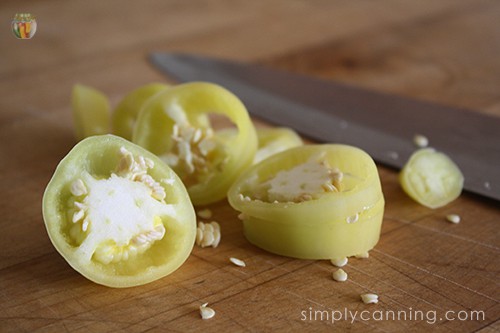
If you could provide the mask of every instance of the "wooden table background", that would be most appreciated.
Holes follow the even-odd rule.
[[[330,279],[334,268],[326,261],[295,260],[266,253],[245,241],[237,214],[224,202],[211,206],[222,227],[223,241],[217,249],[195,249],[186,263],[174,274],[145,286],[126,289],[111,289],[91,283],[70,268],[50,244],[41,215],[42,193],[58,162],[74,144],[69,102],[72,85],[78,82],[98,88],[110,96],[113,105],[134,88],[150,82],[166,80],[144,60],[150,51],[185,51],[266,64],[383,91],[500,115],[500,2],[492,0],[346,1],[337,0],[201,1],[94,1],[8,1],[0,3],[0,332],[154,332],[175,331],[232,332],[281,331],[426,332],[496,332],[500,331],[499,252],[499,203],[465,193],[449,206],[432,211],[413,202],[400,189],[395,171],[379,167],[387,204],[381,239],[368,260],[351,260],[346,268],[350,279],[338,284]],[[367,320],[345,318],[338,321],[302,320],[313,311],[345,311],[368,311],[372,316],[377,311],[436,311],[436,323],[432,324],[432,316],[423,320]],[[29,12],[37,16],[38,30],[33,40],[16,40],[8,25],[17,12]],[[485,311],[485,320],[446,320],[444,314],[448,311]],[[217,311],[215,318],[205,321],[199,319],[198,306],[207,301]],[[370,291],[380,294],[380,304],[367,306],[359,301],[359,294]],[[459,213],[463,220],[458,226],[444,221],[447,213]],[[230,255],[247,261],[247,268],[239,268],[227,263]]]

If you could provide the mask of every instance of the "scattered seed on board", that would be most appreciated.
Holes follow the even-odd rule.
[[[202,209],[197,212],[197,215],[201,218],[206,219],[210,219],[212,216],[212,211],[209,209]]]
[[[348,258],[346,257],[341,257],[343,258],[338,258],[332,259],[330,260],[332,264],[333,265],[337,267],[341,267],[345,266],[348,262]]]
[[[362,300],[365,304],[374,304],[378,303],[378,295],[370,293],[366,293],[361,295],[360,296]]]
[[[221,238],[221,233],[220,226],[215,220],[210,223],[206,223],[200,222],[198,223],[196,239],[195,241],[196,245],[201,246],[202,248],[210,246],[215,248],[219,245]]]
[[[366,252],[355,255],[356,258],[363,259],[369,258],[369,253],[368,251]]]
[[[346,281],[348,277],[347,273],[344,270],[340,268],[332,274],[332,276],[335,281],[342,282]]]
[[[450,222],[456,224],[460,223],[461,219],[461,217],[459,215],[455,214],[450,214],[446,216],[446,219]]]
[[[239,259],[232,257],[229,260],[235,265],[241,267],[246,267],[246,266],[245,262]]]
[[[418,134],[414,136],[413,140],[414,144],[418,147],[423,148],[428,146],[429,142],[428,138],[420,134]]]
[[[208,303],[203,303],[199,308],[200,314],[202,319],[205,320],[210,319],[215,316],[215,312],[212,308],[208,307]]]

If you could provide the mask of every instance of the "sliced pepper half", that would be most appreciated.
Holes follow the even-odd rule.
[[[94,282],[112,287],[128,287],[145,284],[167,275],[176,270],[187,258],[193,248],[196,231],[196,220],[193,206],[181,181],[171,169],[154,155],[138,146],[113,135],[92,136],[77,144],[59,164],[45,191],[43,199],[43,216],[50,239],[57,250],[75,270]]]

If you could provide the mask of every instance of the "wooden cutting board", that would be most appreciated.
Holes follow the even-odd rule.
[[[330,278],[335,268],[327,261],[296,260],[267,253],[246,242],[238,216],[225,201],[209,206],[222,229],[222,242],[216,249],[195,247],[188,261],[174,274],[145,286],[126,289],[110,289],[90,282],[71,269],[50,244],[41,215],[41,198],[56,165],[74,144],[69,98],[73,83],[81,82],[104,91],[115,105],[129,90],[153,81],[165,80],[144,61],[148,52],[174,50],[206,54],[266,64],[393,93],[468,108],[500,116],[500,28],[500,2],[483,0],[363,1],[242,1],[163,1],[155,0],[123,4],[119,0],[106,1],[67,2],[51,1],[3,1],[0,5],[0,106],[0,249],[0,332],[146,332],[331,331],[378,332],[425,331],[495,332],[500,330],[499,279],[500,260],[499,203],[467,194],[442,209],[432,210],[415,203],[400,190],[396,171],[379,167],[387,207],[380,241],[368,259],[352,259],[345,268],[350,278],[342,284]],[[35,14],[39,28],[32,40],[17,40],[8,29],[9,23],[17,11]],[[214,319],[201,321],[197,307],[206,302],[217,311]],[[371,291],[381,296],[378,305],[364,305],[358,295]],[[460,214],[462,222],[455,225],[444,220],[448,213]],[[247,262],[245,268],[235,267],[227,259],[234,256]]]

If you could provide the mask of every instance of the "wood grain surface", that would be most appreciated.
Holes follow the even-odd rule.
[[[382,0],[376,1],[304,0],[236,1],[223,0],[73,1],[52,0],[19,2],[10,0],[0,2],[0,326],[0,332],[261,332],[347,331],[360,332],[496,332],[500,331],[499,276],[500,260],[499,203],[467,194],[444,208],[432,210],[416,204],[401,191],[395,170],[379,168],[387,204],[380,242],[367,259],[352,259],[346,268],[349,280],[338,284],[330,278],[334,268],[328,261],[297,260],[270,254],[249,244],[243,236],[241,221],[225,201],[210,206],[222,228],[222,242],[216,249],[195,247],[188,261],[175,273],[149,285],[126,289],[110,289],[90,282],[71,269],[51,245],[41,216],[41,201],[44,189],[58,163],[74,144],[69,93],[76,82],[96,87],[106,93],[114,105],[128,92],[142,84],[166,80],[145,61],[151,51],[185,51],[259,63],[434,102],[463,107],[500,116],[500,2],[492,0]],[[23,11],[37,16],[38,30],[32,40],[17,40],[8,27],[14,15]],[[213,319],[201,321],[197,307],[208,301],[217,313]],[[373,291],[381,297],[377,305],[364,305],[358,295]],[[462,222],[455,225],[444,220],[447,213],[461,214]],[[229,256],[246,260],[245,269],[229,264]],[[390,313],[406,314],[406,319],[383,318]],[[357,317],[345,316],[345,311],[357,312]]]

